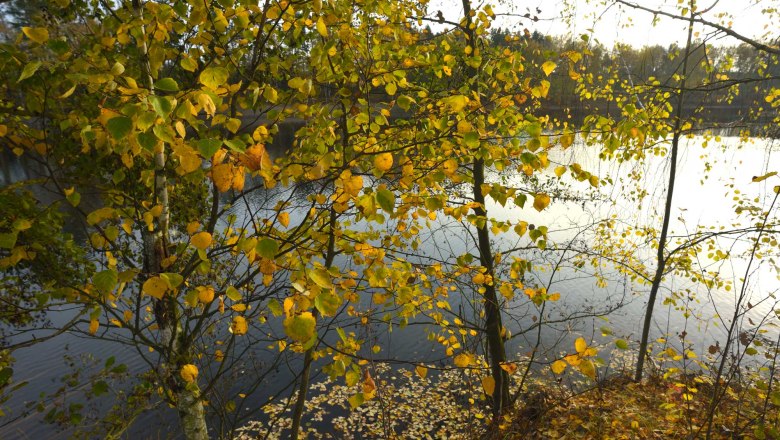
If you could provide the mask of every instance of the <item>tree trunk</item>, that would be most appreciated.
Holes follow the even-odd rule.
[[[494,274],[493,258],[487,222],[480,227],[477,227],[477,233],[480,261],[481,265],[486,268],[486,275],[490,276],[491,281],[484,285],[485,290],[486,334],[488,345],[488,353],[492,376],[495,382],[495,387],[493,395],[493,413],[495,421],[509,406],[509,380],[508,375],[500,366],[507,361],[502,334],[502,325],[501,312],[493,278]],[[475,201],[481,205],[474,209],[476,215],[486,219],[485,199],[480,188],[484,182],[484,160],[476,159],[473,164],[474,183],[473,188],[473,194]]]
[[[645,316],[643,324],[642,337],[640,345],[634,380],[641,381],[643,374],[643,369],[647,351],[649,332],[652,321],[652,315],[658,292],[666,268],[667,260],[665,253],[665,249],[671,213],[676,174],[677,159],[680,140],[681,136],[682,116],[686,82],[688,70],[688,60],[690,55],[693,27],[694,10],[691,6],[691,14],[681,76],[677,98],[677,106],[675,113],[668,185],[662,227],[657,250],[657,265],[650,292]]]
[[[506,361],[506,356],[502,331],[503,330],[500,307],[495,287],[494,274],[494,260],[491,247],[487,219],[485,200],[481,187],[485,182],[484,174],[485,164],[477,150],[473,164],[473,199],[480,205],[474,208],[475,214],[480,218],[486,219],[482,225],[477,225],[477,234],[480,262],[490,279],[489,283],[484,284],[485,292],[484,296],[485,302],[486,325],[485,329],[488,348],[488,357],[491,370],[491,375],[495,383],[494,391],[492,396],[493,408],[493,420],[495,424],[501,415],[507,410],[510,404],[509,385],[509,376],[501,367]],[[466,35],[468,45],[475,49],[477,43],[476,36],[472,27],[471,7],[470,0],[462,0],[465,24],[463,31]],[[479,73],[475,67],[466,67],[467,78],[475,78]],[[478,82],[475,91],[479,93]]]
[[[208,433],[203,402],[196,382],[185,384],[177,373],[182,365],[189,362],[188,347],[181,347],[181,338],[180,317],[178,313],[178,304],[174,296],[167,295],[159,300],[155,300],[154,309],[155,319],[159,329],[160,341],[164,349],[161,355],[163,359],[158,373],[166,386],[174,390],[175,400],[174,404],[179,414],[181,428],[187,440],[208,440]],[[162,273],[161,261],[168,257],[169,231],[169,200],[165,168],[166,162],[165,145],[161,144],[156,150],[154,156],[154,167],[155,175],[154,184],[155,200],[162,208],[161,214],[156,220],[154,234],[146,234],[143,241],[144,245],[145,268],[149,277]],[[139,44],[142,60],[141,66],[145,71],[148,90],[153,95],[154,79],[149,62],[145,26],[141,23],[141,34],[144,38]],[[133,7],[136,18],[143,23],[143,5],[141,0],[133,0]]]

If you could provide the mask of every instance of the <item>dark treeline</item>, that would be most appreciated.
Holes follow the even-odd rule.
[[[575,70],[559,66],[550,76],[550,95],[542,107],[555,116],[565,116],[568,112],[575,119],[594,112],[614,114],[620,113],[614,102],[614,93],[604,93],[610,98],[606,99],[591,92],[593,88],[612,91],[623,90],[633,91],[638,106],[642,106],[648,95],[665,90],[672,94],[677,92],[675,76],[680,74],[683,57],[682,48],[675,43],[666,47],[655,45],[637,48],[617,43],[612,49],[586,39],[544,35],[538,32],[520,34],[494,28],[489,41],[498,46],[523,46],[524,57],[538,66],[551,57],[578,52],[583,54],[583,60]],[[688,99],[685,105],[686,114],[698,114],[700,123],[717,124],[764,124],[772,117],[761,110],[766,107],[765,92],[767,85],[777,87],[780,83],[780,67],[769,59],[770,55],[746,44],[727,46],[717,46],[698,39],[693,44],[688,75]]]

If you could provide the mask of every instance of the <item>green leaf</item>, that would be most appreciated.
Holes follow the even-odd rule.
[[[615,341],[615,343],[616,347],[622,350],[624,350],[628,349],[628,342],[622,339],[619,339]]]
[[[321,292],[315,299],[315,306],[323,316],[335,316],[342,302],[341,297],[330,289]]]
[[[426,208],[431,211],[435,211],[443,208],[444,207],[444,203],[443,202],[440,198],[436,197],[430,197],[426,198],[424,203]]]
[[[404,110],[409,110],[411,104],[415,103],[416,101],[412,98],[406,95],[400,95],[396,100],[397,105],[403,109]]]
[[[157,138],[165,142],[172,143],[174,140],[174,133],[170,126],[164,125],[155,125],[152,130],[152,131]]]
[[[18,232],[11,232],[9,233],[0,233],[0,248],[11,249],[15,247],[18,235]]]
[[[166,77],[159,80],[155,82],[154,87],[159,90],[169,92],[176,92],[180,89],[177,83],[173,78]]]
[[[116,270],[111,269],[107,269],[97,273],[93,277],[93,285],[105,294],[112,292],[116,285],[118,281],[118,274]]]
[[[471,148],[474,148],[479,146],[479,141],[480,137],[478,132],[475,132],[471,131],[473,132],[468,132],[463,135],[463,140],[464,138],[465,145]]]
[[[295,341],[302,342],[309,341],[315,335],[316,329],[316,320],[311,312],[304,312],[299,315],[289,317],[284,320],[283,324],[286,334]]]
[[[147,150],[153,151],[158,139],[153,133],[145,133],[143,132],[138,134],[138,141],[141,146]]]
[[[199,82],[207,87],[215,90],[226,83],[228,79],[229,75],[228,70],[223,67],[210,67],[201,72],[199,78]]]
[[[348,398],[348,401],[352,409],[354,409],[361,405],[364,401],[364,397],[362,393],[358,393]]]
[[[233,286],[229,286],[226,290],[226,296],[232,301],[237,302],[241,301],[242,297],[241,293],[234,287]]]
[[[392,191],[382,188],[376,191],[376,199],[380,207],[388,213],[392,214],[395,206],[395,195]]]
[[[1,370],[0,371],[0,388],[1,388],[9,382],[13,374],[13,369],[9,367],[6,367]]]
[[[233,151],[239,152],[240,153],[244,153],[246,150],[246,144],[241,140],[237,138],[226,140],[224,142],[227,147]]]
[[[201,139],[196,142],[196,145],[199,151],[204,158],[209,159],[219,150],[222,145],[222,141],[218,139]]]
[[[107,123],[107,129],[108,131],[114,139],[119,140],[127,136],[130,132],[132,130],[133,122],[131,118],[124,116],[120,116],[110,119]]]
[[[170,289],[174,289],[181,285],[183,281],[183,276],[177,273],[160,273],[160,277],[167,282]]]
[[[346,372],[345,376],[346,386],[351,387],[358,383],[359,379],[360,379],[360,375],[359,371],[356,371],[351,369]]]
[[[388,95],[395,95],[396,91],[397,91],[397,87],[395,83],[392,82],[385,85],[385,90]]]
[[[42,63],[39,61],[33,61],[27,64],[26,64],[21,73],[19,78],[18,78],[17,82],[20,82],[34,75],[37,70],[41,67]]]
[[[153,108],[159,117],[165,118],[172,112],[173,108],[173,104],[169,98],[164,96],[150,95],[149,98]]]
[[[278,243],[274,240],[266,237],[260,240],[256,246],[256,250],[259,255],[265,258],[274,259],[279,249]]]
[[[282,308],[276,300],[270,300],[267,305],[268,308],[274,316],[278,317],[283,315],[284,313]]]
[[[79,192],[74,191],[66,196],[66,200],[73,206],[75,207],[79,205],[81,197]]]
[[[180,62],[181,67],[186,70],[190,72],[195,72],[193,71],[197,70],[198,65],[197,61],[193,58],[187,57],[189,58],[182,58]]]
[[[331,288],[332,284],[331,275],[325,269],[321,268],[316,268],[308,272],[309,278],[313,281],[319,286],[323,288]]]
[[[92,388],[92,392],[95,396],[99,396],[108,393],[109,388],[108,384],[104,381],[101,380],[93,384]]]

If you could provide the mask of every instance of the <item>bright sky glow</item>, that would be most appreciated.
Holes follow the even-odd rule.
[[[494,26],[521,31],[525,28],[549,35],[570,35],[576,38],[583,34],[588,34],[606,46],[611,47],[618,42],[638,47],[649,45],[667,46],[672,43],[685,44],[687,22],[659,16],[655,21],[652,13],[634,9],[611,0],[490,0],[496,14],[513,14],[498,17]],[[765,41],[780,36],[780,22],[777,10],[766,14],[762,10],[779,6],[777,0],[710,0],[705,2],[697,2],[699,10],[709,9],[701,18],[730,27],[735,31],[753,39]],[[659,10],[677,15],[681,15],[681,8],[689,4],[688,0],[681,3],[676,0],[631,0],[642,6],[655,10]],[[440,0],[431,2],[430,10],[434,15],[440,9],[446,18],[455,21],[462,13],[461,1],[456,0]],[[731,45],[739,43],[733,38],[722,34],[708,41],[717,45]],[[713,31],[697,24],[694,28],[700,38],[712,38],[706,32]],[[540,19],[535,22],[521,16],[528,12]],[[476,8],[480,3],[473,0],[472,5]],[[731,15],[721,17],[723,13]]]

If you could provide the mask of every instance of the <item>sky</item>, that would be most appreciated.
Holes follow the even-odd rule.
[[[652,13],[632,9],[609,0],[488,0],[497,14],[510,13],[515,16],[498,16],[494,26],[519,30],[527,29],[549,35],[570,35],[576,38],[583,34],[588,34],[606,46],[611,48],[617,41],[637,47],[658,44],[664,46],[674,43],[684,46],[686,37],[686,22],[669,18],[660,18],[654,25]],[[697,3],[700,10],[713,7],[702,17],[709,21],[725,24],[731,23],[730,27],[741,34],[757,39],[772,34],[776,39],[780,34],[780,22],[777,11],[772,15],[762,13],[762,9],[771,7],[780,8],[780,0],[705,0]],[[437,0],[431,2],[430,11],[442,10],[446,18],[456,20],[462,13],[461,1],[457,0]],[[644,6],[656,10],[661,10],[679,15],[681,4],[676,0],[632,0]],[[710,42],[719,45],[732,45],[739,42],[731,37],[721,37]],[[704,26],[696,26],[694,30],[702,38],[707,37]],[[520,16],[529,11],[540,19],[536,22]],[[722,13],[729,13],[731,17],[719,18]],[[476,6],[481,2],[472,0],[472,4]]]

